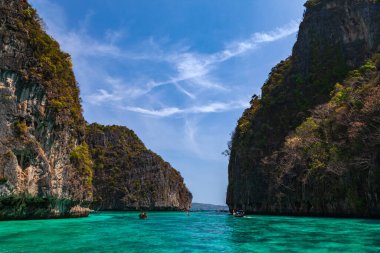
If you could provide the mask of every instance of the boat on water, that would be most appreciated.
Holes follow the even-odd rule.
[[[142,219],[147,219],[148,217],[147,213],[143,212],[142,211],[139,215],[139,218]]]
[[[236,210],[238,211],[233,210],[233,213],[232,213],[234,217],[244,217],[245,216],[245,212],[242,210]]]

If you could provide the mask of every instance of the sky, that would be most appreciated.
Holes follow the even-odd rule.
[[[161,156],[180,172],[193,195],[193,202],[224,204],[228,181],[228,158],[222,155],[239,118],[254,94],[260,95],[262,86],[273,66],[290,55],[304,10],[303,0],[116,0],[29,0],[44,21],[47,32],[60,43],[62,49],[72,55],[75,74],[80,87],[85,119],[90,123],[95,122],[107,125],[123,125],[133,130],[140,137],[147,147]]]

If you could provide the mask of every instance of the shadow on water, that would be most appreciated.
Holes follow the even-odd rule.
[[[230,227],[231,234],[229,239],[236,248],[240,250],[253,250],[256,252],[272,252],[277,251],[298,252],[302,251],[313,252],[320,252],[321,250],[327,252],[376,252],[380,251],[380,240],[378,236],[380,233],[380,220],[341,219],[327,218],[282,217],[272,216],[248,216],[242,219],[237,218],[231,220],[227,223]]]

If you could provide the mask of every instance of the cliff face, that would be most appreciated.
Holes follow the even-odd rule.
[[[379,150],[379,136],[378,57],[376,53],[380,50],[380,3],[372,0],[310,0],[305,4],[307,8],[292,55],[273,69],[268,80],[263,86],[261,98],[254,96],[249,107],[238,122],[233,138],[229,166],[229,181],[227,201],[230,208],[243,208],[249,212],[304,215],[331,215],[380,216],[379,196],[380,166],[378,162]]]
[[[59,45],[42,30],[38,16],[25,0],[14,1],[0,0],[0,155],[0,218],[22,218],[28,216],[33,217],[34,213],[27,208],[16,211],[8,202],[10,197],[22,201],[21,195],[27,199],[52,198],[57,203],[49,206],[50,211],[41,216],[69,216],[70,208],[77,202],[91,200],[91,172],[86,165],[84,155],[80,159],[71,156],[73,152],[84,145],[85,123],[82,116],[78,88],[71,67],[70,57],[59,50]]]
[[[24,0],[0,0],[0,190],[0,219],[20,219],[88,216],[89,210],[78,205],[91,202],[95,193],[95,207],[98,203],[102,209],[113,210],[147,209],[156,210],[181,210],[190,208],[192,196],[185,186],[181,175],[158,156],[147,149],[132,131],[122,127],[104,127],[92,124],[88,129],[87,139],[91,146],[91,153],[86,141],[86,125],[82,115],[78,87],[72,69],[70,56],[60,50],[59,44],[46,34],[41,27],[41,21],[33,8]],[[93,168],[96,176],[93,186]]]
[[[134,132],[125,127],[115,126],[102,126],[97,124],[93,124],[88,127],[87,134],[87,139],[94,162],[94,208],[99,208],[105,210],[188,210],[191,205],[192,195],[186,187],[180,174],[159,156],[147,149]]]

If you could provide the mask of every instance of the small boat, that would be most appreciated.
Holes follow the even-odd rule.
[[[147,219],[148,217],[147,213],[143,212],[139,214],[139,218],[142,219]]]
[[[244,217],[245,216],[245,212],[242,210],[236,210],[238,211],[233,210],[233,216],[236,217]]]

